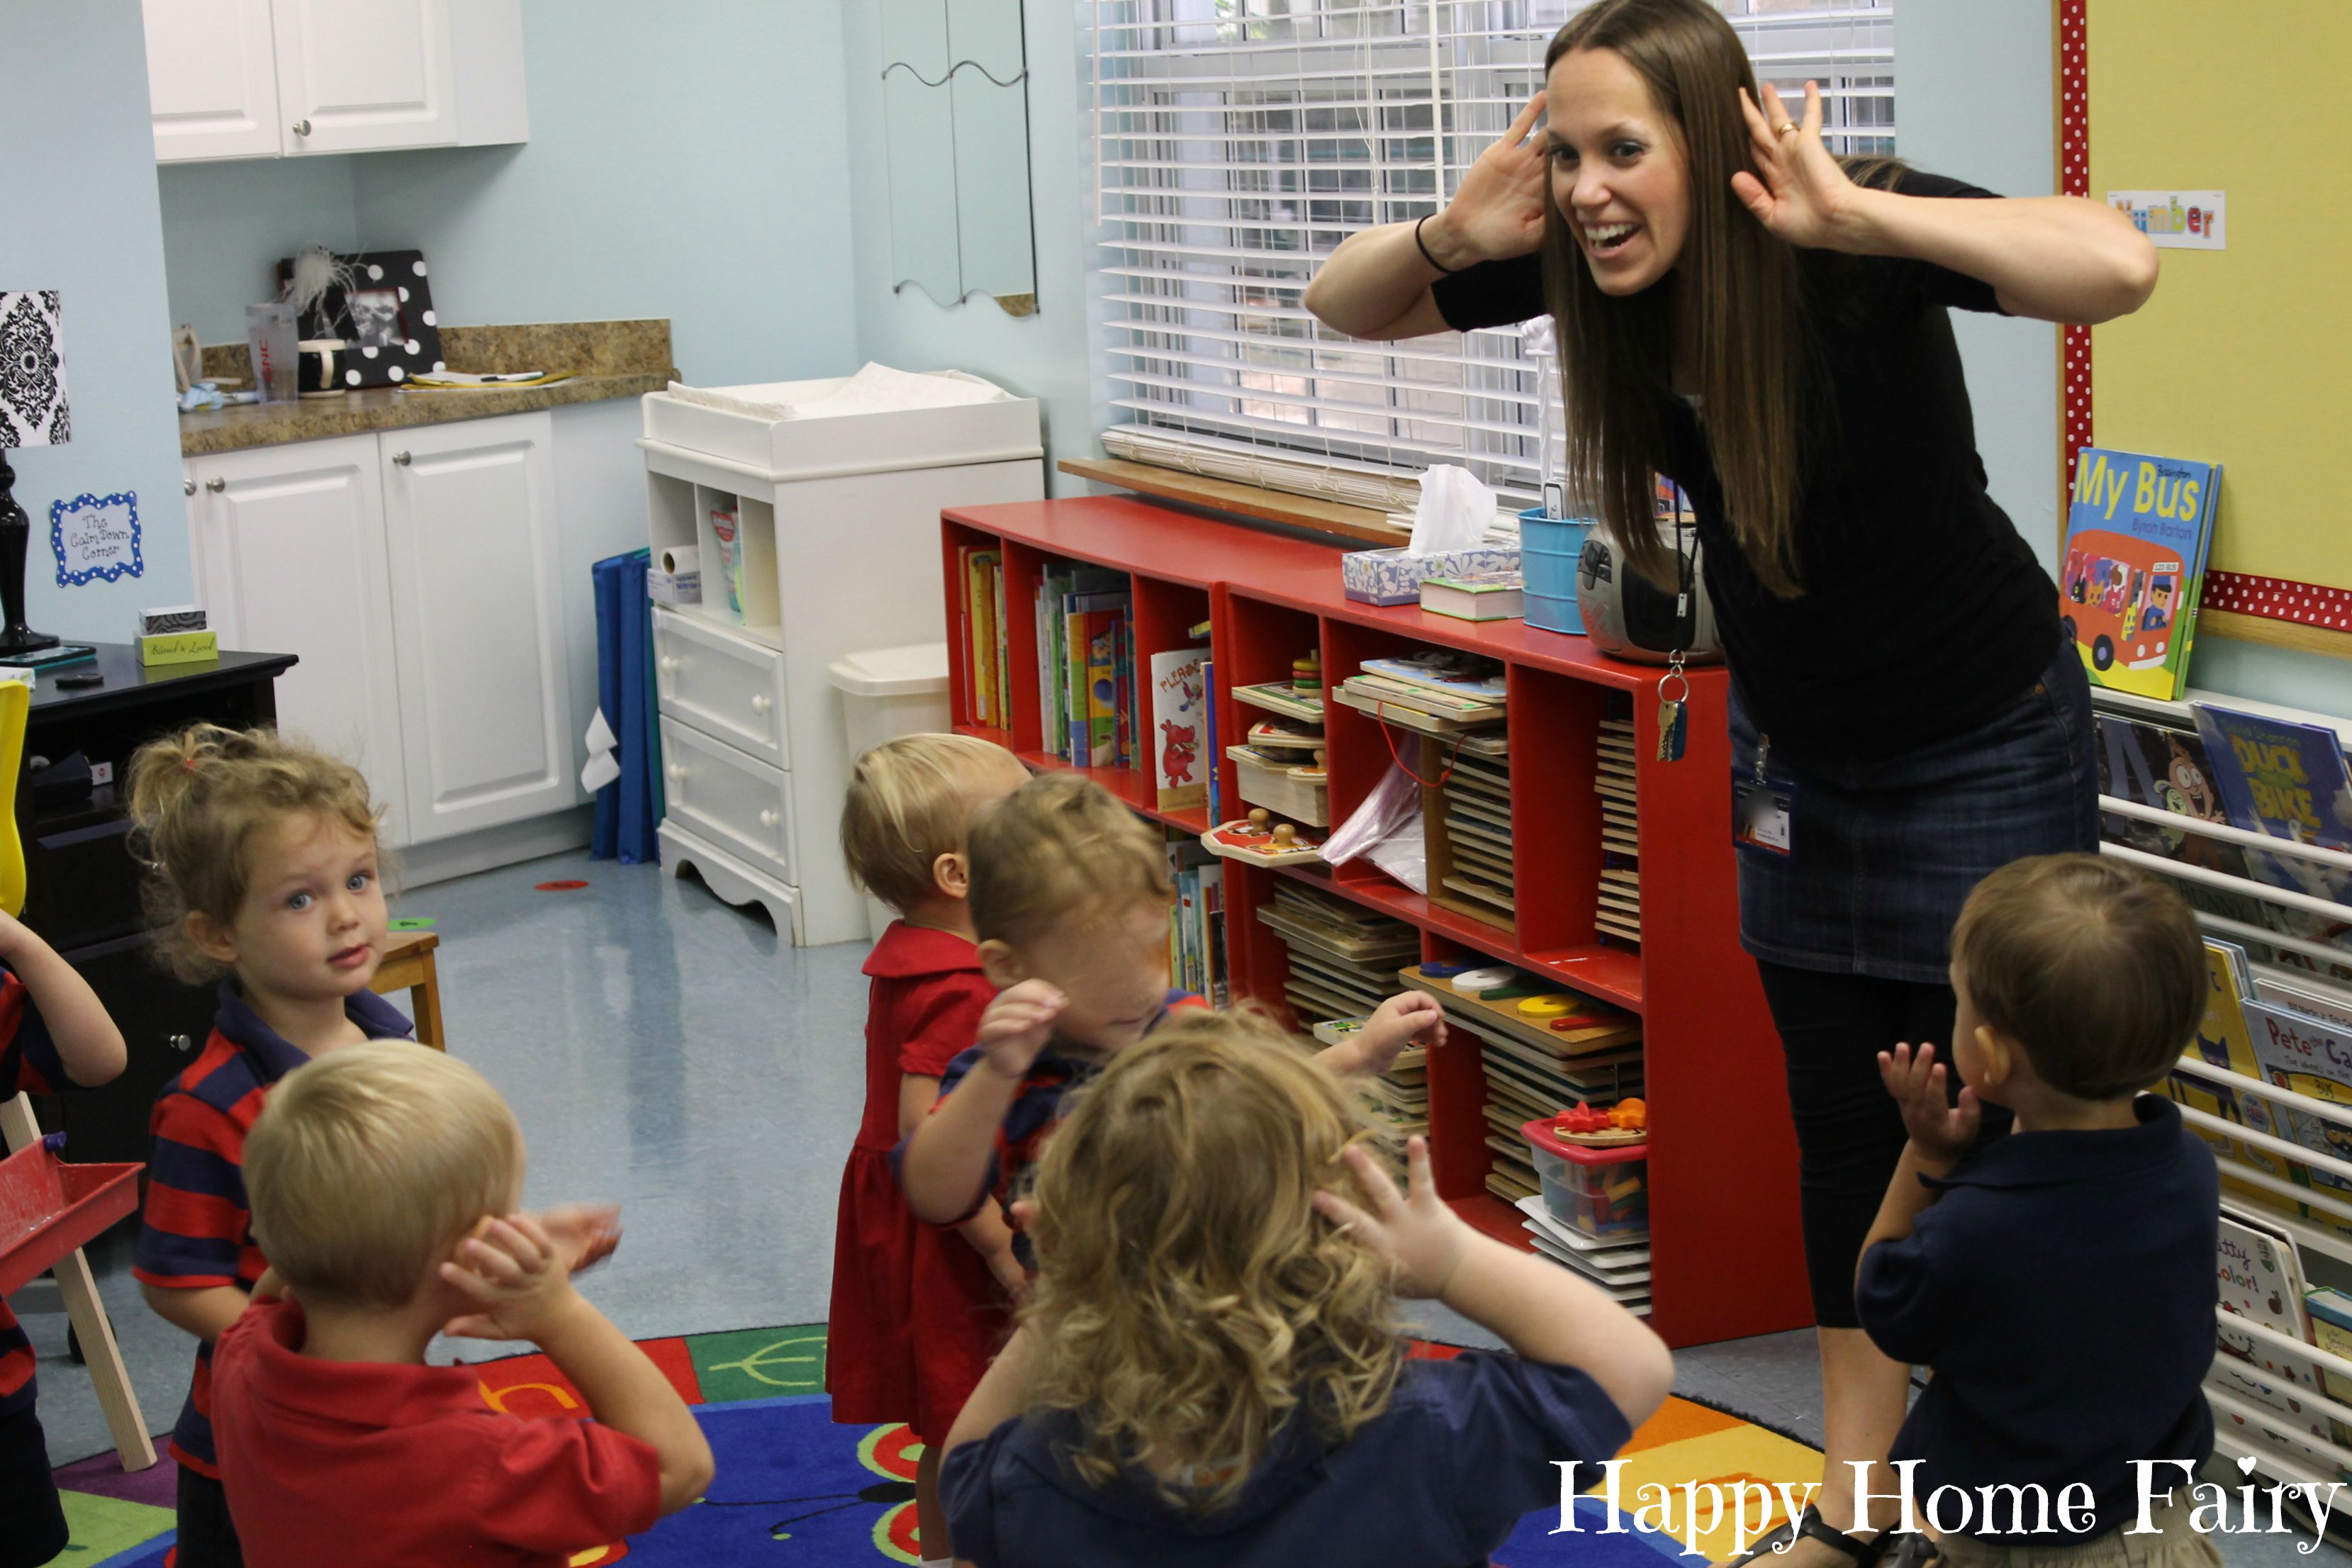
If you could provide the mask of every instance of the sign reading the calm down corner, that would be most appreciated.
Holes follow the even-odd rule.
[[[2226,202],[2223,191],[2108,191],[2107,203],[2123,213],[2158,247],[2226,249]]]
[[[143,574],[141,528],[134,494],[118,493],[102,497],[88,494],[52,502],[50,510],[51,546],[57,560],[58,586],[78,585],[99,578],[109,582]]]

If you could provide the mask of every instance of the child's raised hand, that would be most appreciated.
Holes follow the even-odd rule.
[[[453,1336],[538,1342],[546,1327],[577,1298],[571,1286],[565,1253],[533,1215],[519,1214],[506,1218],[485,1217],[456,1248],[451,1260],[440,1265],[441,1279],[479,1304],[480,1310],[450,1320],[442,1331]]]
[[[1400,1194],[1391,1179],[1361,1144],[1350,1144],[1341,1156],[1369,1197],[1369,1213],[1328,1188],[1315,1194],[1316,1210],[1348,1231],[1391,1266],[1397,1294],[1411,1299],[1432,1299],[1443,1293],[1472,1235],[1469,1225],[1436,1196],[1425,1138],[1413,1137],[1407,1145],[1410,1196]]]
[[[618,1205],[557,1205],[534,1216],[557,1247],[568,1273],[578,1274],[612,1255],[621,1241]]]
[[[1051,1037],[1053,1024],[1067,1002],[1061,990],[1041,978],[1020,982],[999,994],[985,1009],[979,1026],[977,1043],[988,1063],[1004,1076],[1018,1079],[1025,1073]]]
[[[1924,1155],[1945,1163],[1958,1160],[1974,1140],[1980,1118],[1980,1107],[1973,1089],[1962,1087],[1956,1106],[1947,1098],[1947,1067],[1937,1059],[1933,1044],[1922,1044],[1915,1053],[1908,1044],[1898,1044],[1892,1053],[1883,1051],[1877,1055],[1882,1079],[1898,1105],[1910,1140]]]
[[[1387,1071],[1408,1045],[1418,1038],[1432,1047],[1443,1046],[1446,1036],[1443,1007],[1434,997],[1420,991],[1410,991],[1383,1001],[1353,1039],[1326,1054],[1328,1065],[1343,1075],[1375,1076]]]

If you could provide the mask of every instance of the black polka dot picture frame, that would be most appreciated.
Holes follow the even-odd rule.
[[[335,374],[348,390],[402,386],[415,375],[445,370],[436,315],[433,307],[427,265],[420,250],[406,250],[337,256],[351,279],[348,286],[332,284],[298,323],[301,339],[339,339],[346,345],[336,356]],[[291,277],[291,258],[279,263],[280,281]]]

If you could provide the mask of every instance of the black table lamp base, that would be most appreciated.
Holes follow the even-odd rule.
[[[30,520],[11,494],[15,475],[6,459],[6,448],[0,448],[0,616],[5,616],[5,625],[0,625],[0,658],[58,645],[58,637],[31,630],[26,626],[24,615],[25,573],[30,536]]]

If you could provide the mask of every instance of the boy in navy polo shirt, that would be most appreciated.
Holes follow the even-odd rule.
[[[1971,895],[1954,931],[1951,977],[1958,1000],[1951,1063],[1966,1085],[1953,1104],[1933,1046],[1881,1054],[1881,1073],[1901,1107],[1910,1139],[1860,1259],[1857,1291],[1861,1323],[1884,1353],[1935,1370],[1890,1455],[1906,1477],[1912,1520],[1929,1528],[1950,1568],[2130,1561],[2138,1568],[2218,1568],[2220,1554],[2189,1522],[2186,1495],[2150,1512],[2160,1536],[2137,1531],[2143,1473],[2158,1494],[2210,1455],[2214,1426],[2200,1384],[2214,1355],[2218,1182],[2213,1158],[2167,1099],[2149,1095],[2190,1040],[2204,1006],[2202,940],[2191,911],[2166,884],[2108,858],[2072,853],[2018,860],[1986,879]],[[2015,1131],[1965,1158],[1982,1101],[2010,1108]]]

